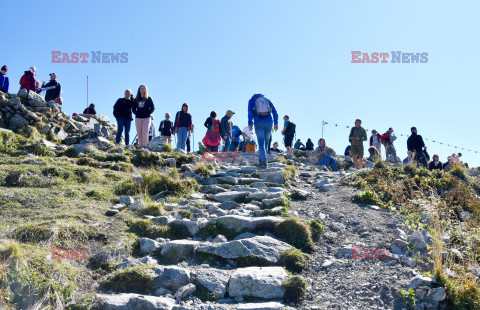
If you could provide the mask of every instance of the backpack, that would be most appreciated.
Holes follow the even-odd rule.
[[[287,136],[291,136],[295,135],[296,131],[296,126],[293,122],[289,121],[285,130],[284,135]]]
[[[265,97],[261,96],[262,97],[258,97],[255,101],[254,109],[253,110],[255,115],[262,118],[269,116],[271,114],[272,110],[269,99]]]
[[[24,85],[28,84],[29,80],[28,82],[28,78],[26,74],[25,74],[21,77],[20,82],[21,83],[19,84]]]

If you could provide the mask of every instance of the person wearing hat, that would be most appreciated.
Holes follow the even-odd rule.
[[[230,146],[232,135],[232,125],[230,120],[235,113],[231,110],[227,110],[226,115],[221,119],[220,124],[220,136],[222,137],[224,144],[224,151],[228,151],[230,150]]]
[[[284,127],[281,133],[284,135],[284,143],[287,150],[287,153],[292,154],[293,154],[293,150],[292,147],[293,141],[295,134],[295,124],[290,121],[288,115],[285,115],[283,119],[284,119]]]
[[[25,89],[31,91],[37,92],[39,91],[37,88],[39,83],[37,82],[35,72],[36,74],[36,69],[34,66],[30,67],[28,71],[25,71],[23,76],[21,77],[20,81],[20,85],[21,85],[20,89]]]
[[[168,146],[169,145],[171,145],[172,139],[173,124],[172,123],[170,120],[170,114],[168,113],[165,114],[165,119],[161,121],[160,125],[159,126],[159,132],[161,133],[161,137],[167,139]]]
[[[44,80],[42,83],[42,88],[50,88],[46,90],[45,98],[45,101],[53,101],[59,103],[60,99],[59,100],[61,93],[61,87],[60,83],[57,82],[55,73],[51,73],[49,74],[50,78],[50,80],[46,85]]]
[[[1,67],[0,74],[0,91],[5,92],[3,93],[8,93],[9,85],[9,79],[6,75],[8,69],[6,65],[5,65]]]
[[[369,140],[369,143],[370,147],[375,147],[378,152],[378,155],[381,159],[381,141],[380,136],[376,130],[374,128],[371,132],[372,134]]]
[[[83,114],[90,115],[95,115],[96,113],[95,106],[92,102],[87,109],[86,107],[86,109],[83,112]]]

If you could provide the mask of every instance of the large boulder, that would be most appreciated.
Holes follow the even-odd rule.
[[[283,185],[285,182],[285,174],[283,170],[261,170],[263,171],[258,171],[259,176],[263,181],[272,183],[277,184],[279,184]]]
[[[188,259],[192,257],[195,251],[201,244],[201,243],[197,241],[187,240],[175,240],[168,242],[162,247],[161,254],[164,259],[170,263],[176,263],[182,260]]]
[[[235,215],[228,215],[224,216],[210,220],[209,223],[218,223],[224,226],[228,229],[232,230],[236,232],[240,232],[245,230],[250,231],[254,230],[260,226],[272,225],[282,221],[282,218],[269,216],[265,217],[251,217]]]
[[[24,126],[28,125],[28,121],[20,115],[19,114],[15,114],[10,120],[10,129],[14,130],[23,128]]]
[[[233,259],[244,258],[248,256],[253,256],[260,259],[274,264],[278,263],[283,252],[292,248],[293,247],[288,244],[268,236],[255,236],[255,237],[211,245],[199,248],[198,251],[216,255],[225,259]]]
[[[208,268],[202,269],[197,270],[197,285],[201,285],[206,288],[212,293],[216,294],[220,298],[224,298],[227,291],[228,281],[229,280],[231,271],[218,269],[214,268]]]
[[[154,282],[154,288],[158,288],[163,287],[175,291],[181,287],[190,283],[191,281],[191,275],[189,270],[187,269],[175,266],[165,266],[157,265],[154,270],[155,271]]]
[[[250,193],[246,191],[242,191],[238,192],[224,192],[218,193],[212,196],[212,200],[213,199],[218,202],[221,202],[234,201],[239,198],[244,197],[248,197]]]
[[[175,300],[170,298],[136,294],[128,293],[122,294],[96,294],[95,296],[100,302],[100,309],[107,310],[171,310],[175,304]]]
[[[234,271],[230,278],[229,283],[228,292],[230,297],[234,298],[238,296],[245,296],[261,298],[266,300],[273,299],[282,299],[285,293],[285,289],[282,285],[289,277],[285,270],[281,267],[249,267],[245,268],[241,268]]]
[[[153,151],[161,151],[163,147],[167,142],[167,139],[163,137],[158,136],[156,137],[155,137],[148,143],[147,148]]]

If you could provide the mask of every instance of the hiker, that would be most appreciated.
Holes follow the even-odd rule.
[[[287,153],[292,154],[293,154],[292,143],[295,135],[296,129],[296,125],[292,122],[289,120],[289,116],[285,115],[283,119],[284,119],[284,127],[281,133],[284,135],[284,143],[287,150]]]
[[[132,107],[134,98],[130,89],[126,89],[124,93],[124,97],[118,99],[114,105],[113,110],[113,114],[116,119],[117,123],[117,129],[116,142],[118,145],[121,141],[122,133],[125,132],[125,145],[128,146],[130,141],[130,134],[129,136],[131,126],[132,116]]]
[[[280,154],[281,152],[281,150],[277,147],[279,146],[278,142],[274,142],[273,145],[273,147],[268,151]]]
[[[397,163],[397,159],[395,147],[394,147],[393,143],[396,139],[396,137],[394,133],[394,130],[390,127],[386,133],[380,136],[381,141],[384,145],[386,154],[386,160],[393,163]]]
[[[363,142],[367,140],[366,130],[361,126],[361,122],[360,118],[355,120],[355,125],[350,132],[349,139],[351,142],[351,149],[352,157],[354,164],[357,169],[363,169],[363,161],[364,149]]]
[[[220,122],[216,119],[213,120],[212,130],[208,129],[206,134],[202,141],[205,146],[206,150],[210,152],[218,152],[218,146],[220,145],[221,141],[221,137],[219,133]]]
[[[447,161],[443,164],[443,170],[448,171],[449,171],[454,168],[456,159],[456,155],[455,154],[451,154],[453,155],[447,157]]]
[[[310,138],[308,138],[306,143],[305,146],[305,150],[308,151],[313,151],[314,149],[314,145]]]
[[[161,133],[161,137],[165,138],[167,140],[167,144],[171,146],[172,139],[172,135],[173,125],[171,121],[170,120],[170,114],[168,113],[165,114],[165,119],[161,121],[160,125],[159,126],[159,132]]]
[[[92,102],[83,112],[83,114],[88,115],[95,115],[96,113],[95,106]]]
[[[244,137],[244,152],[246,153],[251,152],[255,152],[256,148],[256,142],[255,133],[251,130],[249,126],[248,126],[244,128],[242,132],[242,136]]]
[[[412,127],[411,130],[411,135],[407,140],[407,149],[413,153],[414,153],[414,159],[418,162],[423,166],[426,167],[427,163],[423,150],[426,150],[427,148],[424,143],[422,136],[417,134],[417,130],[416,127]]]
[[[198,142],[198,146],[199,148],[197,152],[197,154],[203,155],[204,151],[206,148],[202,142]]]
[[[403,164],[409,164],[407,163],[411,162],[412,158],[412,152],[408,151],[407,152],[407,156],[404,160],[403,158]]]
[[[237,152],[238,152],[240,143],[241,143],[241,139],[240,137],[242,133],[242,132],[239,127],[231,123],[232,127],[232,142],[230,147],[230,151]]]
[[[146,85],[141,85],[138,89],[136,97],[132,106],[132,111],[135,116],[135,124],[137,132],[138,146],[141,148],[146,148],[148,144],[149,140],[149,130],[151,122],[151,116],[155,109],[154,104],[152,98],[148,94],[148,90]]]
[[[439,160],[439,156],[438,154],[434,154],[433,156],[433,160],[429,163],[428,169],[431,171],[436,170],[441,170],[443,169],[443,165],[442,164]]]
[[[150,141],[154,138],[156,137],[155,126],[153,120],[154,120],[154,116],[152,115],[149,117],[151,118],[151,122],[150,124],[148,136],[149,136],[149,141]]]
[[[228,151],[230,150],[230,146],[232,135],[232,127],[230,119],[232,118],[235,113],[231,110],[227,110],[226,115],[221,119],[220,124],[220,134],[222,138],[224,143],[224,147],[223,151]]]
[[[204,124],[204,125],[207,129],[208,130],[213,130],[214,120],[216,119],[217,115],[218,114],[214,111],[213,110],[210,114],[210,117],[207,118]]]
[[[0,91],[6,93],[8,93],[9,87],[9,79],[6,74],[8,70],[8,69],[6,65],[3,65],[0,70]]]
[[[299,138],[295,143],[294,145],[294,149],[300,150],[304,151],[305,150],[305,146],[301,141]]]
[[[379,152],[377,148],[373,146],[370,146],[368,150],[370,156],[366,159],[372,162],[376,162],[377,160],[381,159]]]
[[[318,142],[318,146],[315,150],[314,153],[318,162],[318,165],[322,166],[323,165],[327,167],[332,166],[334,172],[339,170],[337,164],[335,160],[332,156],[335,156],[335,152],[330,148],[326,146],[325,141],[322,137]]]
[[[34,66],[30,67],[28,71],[25,71],[23,76],[21,77],[20,81],[20,85],[21,85],[20,89],[24,89],[36,92],[38,93],[39,91],[38,87],[39,83],[36,79],[36,69]]]
[[[345,150],[344,155],[344,156],[349,157],[351,158],[352,156],[351,149],[351,145],[348,145]]]
[[[381,141],[380,136],[375,129],[371,131],[372,134],[369,140],[369,143],[370,147],[375,147],[377,150],[379,155],[381,156]]]
[[[255,125],[255,133],[259,147],[259,164],[261,168],[266,168],[268,167],[266,154],[268,142],[272,133],[272,125],[277,132],[278,128],[278,115],[273,103],[262,94],[254,94],[248,102],[248,128],[251,133],[253,130],[253,125]]]
[[[55,73],[50,73],[49,76],[50,76],[50,80],[46,85],[44,80],[42,83],[42,88],[50,88],[46,90],[45,96],[45,100],[46,102],[51,101],[55,101],[53,102],[61,104],[63,103],[63,101],[60,96],[61,96],[61,86],[56,79],[56,77]]]
[[[177,148],[184,150],[186,149],[186,142],[188,135],[192,128],[192,120],[191,115],[188,111],[189,107],[187,103],[183,103],[182,106],[181,111],[177,112],[176,114],[174,126],[174,133],[177,134]]]

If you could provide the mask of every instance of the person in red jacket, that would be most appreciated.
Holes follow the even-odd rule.
[[[36,69],[33,65],[32,67],[30,67],[28,71],[25,71],[23,76],[21,77],[20,81],[20,85],[21,85],[20,89],[25,89],[39,93],[40,89],[39,88],[39,83],[36,79]]]
[[[222,139],[219,133],[220,122],[216,119],[214,119],[213,122],[213,130],[208,130],[203,140],[202,141],[206,148],[208,152],[218,152],[218,147],[220,144]]]

